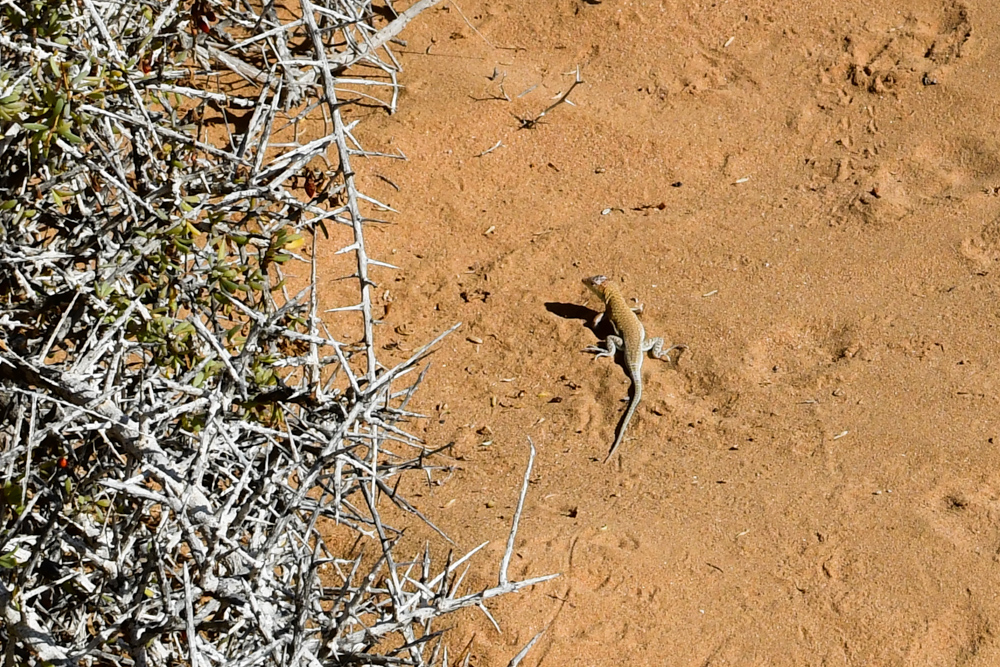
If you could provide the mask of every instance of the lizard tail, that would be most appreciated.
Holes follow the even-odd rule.
[[[622,442],[628,426],[640,401],[642,393],[642,382],[639,380],[633,382],[634,393],[624,414],[618,428],[615,441],[604,462],[605,464],[609,462]]]

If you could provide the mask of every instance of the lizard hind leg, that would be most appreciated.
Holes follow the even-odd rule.
[[[619,336],[609,336],[604,341],[605,347],[593,346],[586,347],[584,351],[594,353],[595,355],[594,359],[611,356],[612,357],[616,354],[617,350],[624,347],[624,342]]]
[[[664,342],[661,337],[646,339],[643,346],[643,351],[649,351],[655,358],[668,361],[670,363],[677,361],[671,357],[670,353],[675,350],[689,350],[689,346],[682,344],[676,344],[663,351]]]

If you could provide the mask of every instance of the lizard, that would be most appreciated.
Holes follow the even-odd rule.
[[[650,352],[655,358],[671,361],[669,353],[676,349],[689,349],[685,344],[674,345],[664,351],[662,338],[647,338],[642,324],[636,313],[636,309],[630,308],[620,291],[606,276],[599,275],[583,279],[584,284],[605,303],[605,310],[595,318],[592,325],[595,330],[605,316],[611,321],[616,333],[607,337],[604,342],[604,347],[590,346],[585,351],[595,353],[594,359],[616,355],[616,351],[622,350],[626,369],[633,384],[633,393],[616,433],[614,442],[604,462],[606,463],[611,459],[623,440],[626,429],[637,408],[642,396],[642,380],[641,369],[646,352]]]

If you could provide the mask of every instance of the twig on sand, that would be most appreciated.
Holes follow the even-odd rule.
[[[566,103],[570,103],[567,98],[577,85],[584,83],[581,78],[581,74],[578,67],[575,71],[575,77],[574,81],[568,89],[554,102],[533,118],[523,118],[515,116],[520,124],[520,129],[534,129],[546,115],[552,111],[561,104]]]

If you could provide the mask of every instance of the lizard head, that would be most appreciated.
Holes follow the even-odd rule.
[[[592,291],[597,295],[602,298],[604,297],[604,291],[603,286],[608,280],[607,276],[601,275],[598,275],[586,278],[582,282]]]

